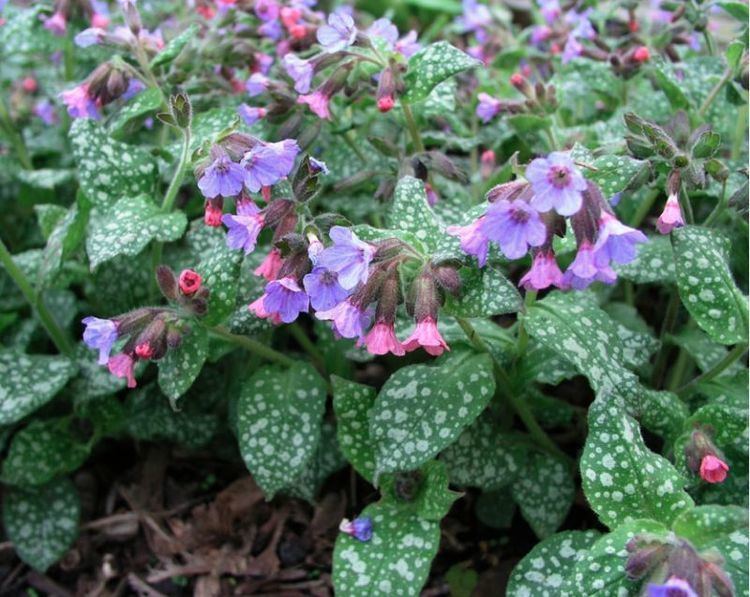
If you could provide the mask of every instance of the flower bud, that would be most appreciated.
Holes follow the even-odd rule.
[[[167,265],[159,265],[156,270],[156,277],[157,283],[162,294],[169,300],[175,300],[177,297],[177,283],[174,272]]]
[[[167,348],[166,337],[166,326],[164,317],[157,316],[144,328],[135,341],[135,354],[143,359],[157,360],[163,357],[166,353]]]
[[[496,157],[495,153],[492,149],[488,149],[483,151],[480,158],[480,172],[482,179],[486,180],[490,177],[495,167],[496,163]]]
[[[485,197],[487,201],[491,203],[502,200],[512,201],[519,197],[521,193],[530,188],[529,183],[525,180],[519,179],[498,185],[497,185],[488,191]]]
[[[179,287],[182,293],[187,296],[195,294],[201,287],[202,278],[198,273],[191,269],[185,269],[180,273],[179,280]]]
[[[394,107],[396,94],[399,90],[397,81],[392,67],[388,66],[380,74],[376,96],[378,110],[383,113],[390,111]]]
[[[191,103],[187,94],[181,92],[170,96],[169,103],[170,111],[178,127],[185,129],[190,128],[192,120],[192,108]]]
[[[223,213],[223,197],[217,195],[217,197],[210,199],[205,202],[204,215],[204,223],[210,227],[220,227]]]
[[[449,294],[457,297],[461,291],[462,281],[457,268],[449,265],[439,265],[437,266],[433,266],[432,271],[435,280],[439,287]]]
[[[535,101],[536,99],[536,94],[534,89],[528,80],[520,73],[516,72],[511,75],[510,82],[514,87],[530,100]]]

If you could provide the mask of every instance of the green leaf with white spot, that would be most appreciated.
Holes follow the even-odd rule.
[[[32,421],[28,426],[14,435],[2,467],[2,481],[7,484],[21,486],[35,486],[42,485],[59,476],[77,469],[88,457],[90,446],[74,436],[70,417]]]
[[[221,242],[214,245],[194,269],[202,276],[202,283],[210,292],[208,299],[207,310],[203,320],[204,324],[211,326],[224,322],[232,313],[236,306],[241,263],[243,255],[242,251],[233,251],[228,248],[225,243]]]
[[[494,489],[511,484],[525,467],[528,448],[511,434],[501,432],[491,419],[489,413],[484,413],[465,429],[458,439],[446,448],[441,455],[441,460],[445,463],[452,483],[462,487],[479,487],[483,489]]]
[[[224,132],[231,128],[236,127],[239,123],[239,116],[234,108],[214,108],[205,112],[194,114],[191,126],[191,134],[189,151],[190,155],[200,148],[205,149],[205,155],[201,154],[201,157],[208,157],[208,151],[215,140]],[[181,153],[182,141],[177,141],[167,147],[167,151],[176,157]]]
[[[450,490],[447,470],[443,462],[433,460],[425,464],[420,470],[423,477],[421,488],[415,500],[416,509],[419,516],[427,520],[439,522],[449,511],[453,504],[462,494]]]
[[[669,238],[665,236],[651,236],[647,243],[639,245],[636,257],[633,261],[624,265],[616,264],[612,266],[622,278],[638,283],[653,283],[657,282],[666,284],[675,282],[675,268],[672,248]]]
[[[158,383],[163,393],[173,402],[179,398],[190,388],[200,372],[208,355],[208,335],[204,327],[193,326],[190,330],[183,334],[182,341],[178,347],[169,349],[166,355],[158,363],[159,370],[158,377]]]
[[[333,406],[337,422],[337,435],[341,451],[357,472],[372,483],[376,465],[374,448],[370,442],[369,431],[369,412],[375,400],[376,390],[369,386],[353,382],[334,375],[330,377],[333,389]]]
[[[556,534],[537,544],[515,567],[509,581],[506,594],[515,597],[562,597],[561,587],[566,577],[571,574],[576,563],[587,554],[589,548],[600,536],[599,531],[589,530],[587,531],[566,531]]]
[[[312,504],[316,503],[315,498],[321,487],[328,477],[345,466],[346,462],[341,452],[337,441],[336,428],[331,423],[324,421],[321,427],[321,437],[314,455],[306,465],[299,476],[290,487],[285,488],[282,492],[286,494],[306,500]]]
[[[197,24],[193,24],[169,41],[166,45],[150,62],[150,67],[153,68],[166,65],[173,61],[185,47],[196,35],[199,28]]]
[[[571,156],[586,165],[581,167],[581,171],[586,178],[596,183],[600,188],[605,197],[609,197],[628,188],[638,179],[643,176],[644,170],[649,167],[648,162],[635,159],[625,155],[604,155],[596,157],[585,147],[577,144],[571,151]]]
[[[287,369],[267,366],[259,370],[247,381],[243,382],[237,407],[237,435],[241,453],[245,463],[256,481],[269,499],[279,490],[291,484],[300,475],[317,448],[320,438],[321,424],[326,398],[326,383],[309,363],[296,362]]]
[[[44,238],[48,239],[54,228],[57,224],[68,212],[66,208],[62,206],[54,204],[38,204],[33,206],[37,217],[38,224]]]
[[[16,172],[16,176],[21,182],[37,189],[41,189],[52,190],[66,183],[75,181],[76,171],[71,168],[40,168],[37,170],[20,170]],[[35,205],[34,210],[44,206],[40,205]],[[45,207],[53,207],[49,204]]]
[[[76,373],[76,367],[70,359],[60,356],[27,355],[13,350],[1,350],[0,355],[0,426],[10,425],[20,420],[46,403],[55,396]]]
[[[465,268],[461,270],[462,280],[461,295],[457,298],[448,295],[444,309],[446,313],[457,317],[482,318],[502,314],[517,312],[522,306],[522,299],[514,284],[508,280],[499,269],[489,266],[481,269],[473,268]]]
[[[575,485],[569,468],[562,462],[547,454],[537,453],[531,455],[525,467],[512,487],[513,498],[519,506],[522,514],[537,536],[543,539],[555,532],[563,522],[572,504],[575,491]]]
[[[432,90],[441,82],[465,70],[481,65],[482,63],[445,41],[441,41],[429,45],[409,58],[407,72],[404,78],[406,90],[402,96],[403,101],[414,102],[427,98]]]
[[[42,255],[42,259],[37,276],[38,287],[43,287],[49,283],[54,275],[60,270],[63,260],[76,250],[82,244],[89,215],[89,205],[85,198],[70,207],[67,212],[56,224],[50,234]]]
[[[656,57],[651,63],[651,72],[655,81],[659,88],[663,91],[671,106],[674,110],[687,109],[691,108],[690,102],[683,92],[679,83],[672,75],[671,68],[667,68],[667,63],[660,57]]]
[[[181,237],[187,224],[186,216],[181,212],[163,213],[150,198],[144,195],[122,198],[107,212],[96,211],[92,213],[86,245],[86,249],[89,257],[91,269],[96,269],[99,265],[120,255],[131,256],[137,255],[153,240],[164,242],[177,240]]]
[[[333,557],[333,583],[336,594],[361,597],[380,596],[418,596],[429,574],[431,562],[438,550],[440,539],[439,522],[424,520],[406,505],[391,501],[384,501],[368,506],[359,517],[371,517],[373,532],[371,541],[363,542],[341,532],[336,539]]]
[[[748,333],[748,312],[747,299],[737,287],[727,264],[728,248],[716,234],[708,229],[696,226],[687,226],[673,231],[672,240],[676,265],[678,290],[683,304],[701,328],[709,334],[713,340],[722,344],[734,344],[746,341]]]
[[[674,393],[666,391],[657,391],[649,388],[641,387],[640,407],[638,414],[638,418],[641,425],[653,433],[657,433],[669,441],[674,440],[675,436],[681,432],[689,413],[687,405]]]
[[[0,30],[0,48],[4,59],[10,63],[10,57],[16,57],[24,54],[41,53],[47,54],[59,48],[59,39],[44,28],[40,17],[45,8],[43,4],[32,5],[22,8],[9,3],[4,9],[3,16],[4,22]]]
[[[113,394],[126,387],[126,379],[117,377],[111,374],[106,366],[99,365],[95,357],[96,353],[81,342],[76,348],[75,359],[78,368],[78,374],[70,385],[71,393],[79,400],[93,399]]]
[[[629,580],[626,575],[625,565],[628,555],[626,544],[636,535],[647,534],[655,539],[668,539],[668,530],[664,525],[652,520],[635,520],[621,525],[613,531],[601,537],[589,547],[588,551],[579,556],[571,573],[567,576],[559,594],[563,596],[577,597],[585,595],[591,597],[611,597],[615,595],[638,595],[641,582]]]
[[[702,549],[708,544],[723,536],[748,527],[748,513],[746,509],[738,506],[726,506],[706,505],[696,507],[683,513],[673,522],[672,530],[681,537],[687,539],[698,549]]]
[[[413,470],[432,458],[456,439],[460,434],[484,409],[494,394],[495,385],[490,358],[485,354],[475,354],[468,351],[456,351],[433,365],[414,365],[401,368],[390,377],[381,390],[370,412],[370,437],[376,448],[376,468],[378,473]]]
[[[406,176],[399,179],[394,192],[393,201],[387,216],[387,222],[390,228],[396,231],[402,231],[412,234],[419,242],[430,250],[434,249],[439,238],[445,235],[440,229],[437,217],[428,203],[423,181],[410,176]]]
[[[643,440],[638,423],[607,395],[600,394],[589,409],[589,432],[580,462],[583,489],[589,503],[602,522],[611,528],[635,519],[646,518],[669,524],[682,512],[693,506],[692,498],[682,489],[686,482],[669,461],[648,449]]]
[[[528,333],[540,343],[575,365],[581,373],[587,377],[595,391],[605,388],[618,388],[626,395],[635,388],[637,381],[634,375],[623,367],[627,361],[617,325],[607,314],[579,293],[567,293],[553,292],[542,300],[534,303],[522,317]]]
[[[748,562],[750,537],[748,536],[747,521],[743,528],[739,528],[733,532],[721,535],[717,538],[702,545],[703,549],[716,551],[723,556],[724,562],[722,567],[729,575],[734,585],[737,597],[747,597],[750,593],[750,587],[748,587],[748,577],[749,571]]]
[[[153,192],[157,171],[153,158],[143,149],[113,140],[104,128],[90,119],[81,118],[74,121],[69,133],[74,157],[78,166],[78,174],[80,187],[95,207],[105,209],[111,207],[118,199]]]
[[[76,490],[71,481],[65,478],[53,482],[44,486],[32,489],[6,488],[3,500],[3,520],[6,533],[21,560],[36,570],[43,572],[62,557],[77,537],[80,512],[80,501]]]
[[[727,356],[728,351],[726,347],[713,341],[701,329],[685,327],[676,335],[669,336],[669,340],[674,344],[685,350],[695,362],[699,369],[703,372],[709,371],[723,359]],[[743,367],[740,363],[736,362],[720,373],[717,378],[726,378],[737,374]]]
[[[116,138],[123,138],[128,130],[129,123],[135,119],[142,117],[157,110],[162,106],[163,98],[161,91],[153,87],[149,87],[136,95],[125,104],[109,124],[109,129],[112,136]]]

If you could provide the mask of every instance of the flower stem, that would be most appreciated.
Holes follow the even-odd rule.
[[[74,348],[66,334],[49,311],[39,295],[35,292],[31,284],[19,267],[15,264],[10,253],[4,243],[0,239],[0,262],[18,287],[30,305],[36,312],[48,335],[60,353],[72,357],[74,353]]]
[[[415,148],[416,152],[424,152],[424,146],[411,109],[408,103],[401,101],[401,104],[405,120]]]
[[[316,368],[325,376],[327,375],[325,362],[321,353],[302,328],[295,322],[288,326],[288,330],[300,346],[307,352]]]
[[[718,94],[727,82],[731,79],[733,74],[731,69],[726,69],[721,78],[711,90],[699,109],[698,114],[698,118],[703,118]]]
[[[211,334],[236,345],[264,359],[287,367],[293,365],[295,360],[276,350],[267,345],[247,336],[232,333],[223,326],[216,326],[207,328]]]
[[[639,205],[633,217],[630,222],[630,226],[634,228],[638,228],[646,217],[650,212],[655,202],[661,191],[659,188],[654,188],[649,190]]]
[[[478,334],[469,321],[456,316],[456,320],[475,349],[488,354],[492,360],[495,377],[498,388],[508,399],[513,409],[524,424],[530,435],[535,441],[537,446],[558,458],[569,466],[573,464],[571,458],[561,450],[549,437],[538,423],[527,403],[514,393],[512,383],[507,373],[489,350],[486,344]]]
[[[680,298],[677,290],[673,290],[671,297],[667,306],[659,339],[661,346],[654,365],[652,376],[652,386],[657,387],[663,375],[663,371],[666,365],[668,353],[668,348],[666,345],[666,337],[671,333],[676,321],[679,310]]]
[[[715,207],[706,219],[703,224],[704,226],[709,227],[714,223],[723,212],[726,206],[727,201],[726,192],[726,179],[722,184],[722,192],[721,197],[719,201]]]
[[[683,396],[688,393],[700,383],[710,381],[719,375],[735,362],[747,351],[748,346],[745,342],[737,345],[730,351],[717,363],[709,370],[699,375],[676,391],[678,395]]]
[[[33,165],[30,157],[23,137],[19,129],[13,123],[4,100],[0,98],[0,126],[6,133],[19,161],[24,169],[29,170],[33,169]]]
[[[521,359],[525,352],[528,342],[528,335],[522,319],[519,322],[515,362]],[[526,292],[524,299],[524,312],[527,312],[530,307],[532,306],[536,299],[537,291],[533,290],[530,290]]]

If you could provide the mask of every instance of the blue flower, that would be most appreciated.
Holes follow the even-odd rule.
[[[86,327],[83,333],[83,338],[84,342],[89,348],[98,349],[99,353],[98,363],[105,366],[108,362],[110,353],[114,344],[118,338],[118,332],[117,325],[114,321],[107,319],[102,319],[90,316],[83,319],[82,322]]]
[[[266,312],[270,315],[278,315],[280,320],[285,323],[290,323],[296,320],[301,312],[307,312],[309,304],[309,297],[294,279],[290,277],[285,277],[271,282],[266,285],[263,301],[263,306]]]
[[[586,181],[570,158],[565,154],[558,152],[553,152],[546,158],[537,158],[530,163],[526,170],[526,177],[532,185],[534,196],[531,200],[531,206],[535,208],[540,212],[546,212],[553,209],[559,214],[565,216],[574,215],[582,206],[582,193],[586,188]]]
[[[338,274],[323,267],[315,267],[310,273],[304,276],[303,283],[305,289],[310,298],[310,303],[315,310],[327,310],[331,309],[346,298],[350,292],[341,287],[338,281]]]
[[[198,182],[198,186],[204,196],[210,199],[220,196],[227,197],[238,195],[242,190],[245,177],[245,171],[241,165],[233,162],[224,150],[215,145],[212,149],[213,161],[204,171]]]
[[[318,28],[317,33],[317,38],[320,44],[329,52],[335,52],[343,50],[354,43],[357,35],[357,31],[352,16],[341,10],[337,10],[329,15],[327,24]]]
[[[374,247],[361,240],[353,233],[351,229],[340,226],[335,226],[330,229],[329,235],[334,244],[321,252],[318,258],[318,266],[328,269],[338,274],[338,283],[345,289],[349,290],[354,288],[357,284],[366,282],[369,272],[369,265],[373,258],[375,251]]]

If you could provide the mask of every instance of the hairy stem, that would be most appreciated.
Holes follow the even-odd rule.
[[[709,381],[715,378],[740,358],[747,350],[748,346],[745,342],[737,345],[730,351],[715,365],[709,370],[696,377],[677,391],[677,395],[684,396],[694,389],[699,383]]]
[[[415,148],[416,152],[424,152],[424,146],[411,109],[408,103],[401,101],[401,105],[406,123]]]
[[[4,243],[0,239],[0,262],[21,291],[30,306],[34,309],[47,333],[59,352],[67,356],[72,357],[74,353],[74,347],[65,332],[59,325],[47,308],[40,296],[34,290],[31,284],[19,267],[15,264],[10,253]]]
[[[646,195],[638,206],[637,210],[630,222],[630,226],[634,228],[638,228],[649,213],[650,213],[655,201],[660,194],[661,190],[658,188],[654,188],[649,190]]]
[[[731,79],[733,74],[731,69],[727,69],[723,74],[721,78],[711,90],[701,106],[700,107],[698,113],[699,118],[703,118],[718,94],[727,82]]]

